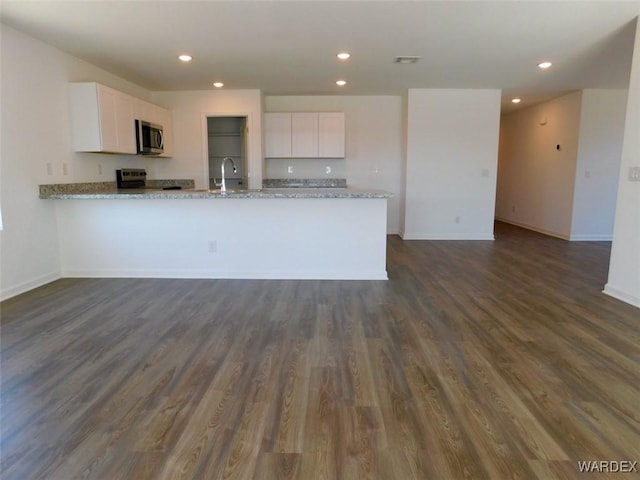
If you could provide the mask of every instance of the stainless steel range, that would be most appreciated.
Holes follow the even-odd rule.
[[[144,189],[146,185],[146,178],[147,174],[145,169],[125,168],[116,170],[116,180],[118,189]]]

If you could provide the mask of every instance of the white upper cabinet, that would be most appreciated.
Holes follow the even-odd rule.
[[[281,113],[265,113],[265,157],[270,158],[345,158],[345,117],[343,112],[309,112],[299,113],[281,112]]]
[[[134,115],[136,120],[141,120],[153,123],[157,123],[156,118],[155,105],[145,101],[136,98],[134,105]]]
[[[95,83],[71,83],[70,90],[71,123],[74,151],[121,153],[136,154],[134,106],[134,99],[129,96],[108,87]]]
[[[318,157],[318,113],[291,113],[291,156],[295,158],[311,158]]]
[[[162,125],[164,137],[164,153],[158,156],[166,157],[171,156],[173,147],[172,136],[172,122],[171,111],[125,94],[109,87],[93,82],[69,83],[72,140],[74,150],[84,152],[99,152],[129,154],[137,154],[135,120],[138,119]]]
[[[115,129],[116,131],[115,148],[126,153],[136,153],[135,123],[132,119],[134,109],[133,106],[133,98],[121,95],[115,95],[115,112],[116,124]],[[130,128],[134,124],[134,131]]]
[[[345,158],[345,116],[343,112],[319,112],[318,119],[319,126],[318,130],[319,134],[318,143],[318,156],[321,158]]]
[[[292,119],[290,113],[265,113],[265,156],[272,158],[290,158],[292,153]]]

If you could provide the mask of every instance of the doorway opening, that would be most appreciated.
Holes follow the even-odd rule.
[[[247,116],[207,116],[208,163],[208,169],[209,189],[215,189],[220,188],[222,179],[222,163],[225,158],[230,158],[233,164],[228,160],[225,165],[225,181],[227,188],[238,189],[248,189],[246,131]],[[235,165],[236,172],[232,171]]]

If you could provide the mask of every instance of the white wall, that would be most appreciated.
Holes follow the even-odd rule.
[[[325,158],[321,159],[315,158],[265,158],[264,171],[264,178],[272,179],[301,178],[327,179],[336,178],[347,178],[347,163],[346,158]],[[327,174],[327,166],[332,170]]]
[[[174,178],[195,179],[197,188],[208,188],[208,160],[205,116],[247,116],[248,148],[247,156],[249,183],[249,188],[261,188],[262,180],[262,100],[260,90],[223,90],[221,91],[206,91],[154,92],[152,96],[154,102],[172,110],[174,151],[172,158],[157,159],[155,174],[157,178]]]
[[[46,183],[69,183],[81,181],[115,181],[115,168],[126,166],[148,166],[148,161],[131,156],[72,153],[69,119],[67,85],[68,81],[97,81],[143,99],[148,96],[148,92],[105,71],[95,67],[2,24],[0,29],[2,53],[1,58],[2,81],[1,88],[1,195],[0,199],[4,226],[1,236],[0,298],[7,298],[57,278],[60,272],[53,202],[38,199],[38,185]],[[51,175],[46,170],[50,163]],[[99,164],[103,173],[98,175]]]
[[[556,99],[502,116],[499,158],[496,215],[498,219],[568,240],[612,240],[613,226],[626,106],[627,90],[589,90],[575,92]]]
[[[402,194],[400,199],[399,210],[400,216],[399,227],[399,231],[401,237],[406,230],[406,202],[407,180],[407,159],[408,137],[408,113],[409,109],[408,104],[409,98],[407,90],[402,97],[402,114],[401,139],[401,190]]]
[[[578,155],[576,170],[572,220],[570,240],[612,240],[622,147],[627,97],[627,90],[597,90],[589,89],[582,92],[582,104],[580,120]]]
[[[493,239],[493,226],[495,201],[500,103],[501,94],[500,90],[410,89],[408,93],[405,212],[403,239]]]
[[[346,174],[347,184],[352,187],[383,190],[393,193],[395,197],[388,199],[388,210],[387,231],[394,234],[399,232],[400,213],[400,200],[403,194],[401,187],[401,173],[402,101],[400,96],[265,96],[265,112],[292,111],[345,111],[346,129],[346,157],[342,166],[340,161],[335,161],[335,166]],[[326,160],[300,159],[293,165],[295,177],[296,164],[306,176],[320,178],[325,176]],[[275,171],[268,172],[275,175],[277,171],[282,171],[283,162],[276,162]]]
[[[636,33],[627,104],[626,117],[618,191],[613,240],[608,281],[604,289],[605,293],[640,307],[640,182],[629,182],[629,169],[634,166],[640,168],[640,16],[636,21]]]
[[[566,239],[570,238],[573,206],[573,197],[577,159],[582,95],[580,91],[550,101],[505,115],[501,119],[499,162],[496,208],[496,218],[544,233]]]

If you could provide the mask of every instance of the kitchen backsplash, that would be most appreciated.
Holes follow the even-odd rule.
[[[346,159],[328,159],[306,158],[299,159],[287,158],[267,158],[265,161],[265,178],[346,178]]]

